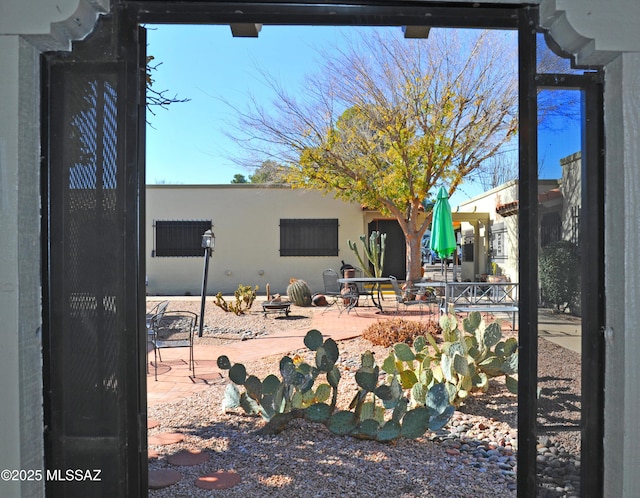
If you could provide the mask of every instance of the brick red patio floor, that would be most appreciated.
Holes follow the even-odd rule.
[[[337,308],[312,308],[312,326],[279,332],[245,341],[237,341],[221,346],[194,344],[195,378],[190,377],[187,360],[188,356],[187,350],[183,348],[163,350],[162,355],[163,360],[158,366],[158,380],[154,381],[153,350],[149,350],[148,361],[150,362],[147,377],[147,403],[151,405],[175,401],[207,388],[214,383],[225,382],[216,364],[216,358],[221,355],[226,355],[234,362],[248,362],[272,355],[285,354],[292,350],[304,347],[303,338],[310,328],[316,329],[337,341],[359,336],[366,327],[377,321],[400,317],[413,320],[428,320],[429,314],[425,307],[423,315],[414,313],[396,314],[396,302],[388,298],[383,303],[384,315],[377,308],[371,306],[359,307],[349,313],[345,312],[341,314]]]

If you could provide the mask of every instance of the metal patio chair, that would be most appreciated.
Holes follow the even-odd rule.
[[[161,349],[176,348],[189,348],[189,357],[188,364],[193,377],[195,377],[195,364],[193,350],[194,339],[198,317],[198,315],[189,311],[168,311],[162,313],[162,316],[155,315],[151,318],[152,342],[154,350],[154,357],[155,379],[157,382],[158,360],[162,361],[161,354]]]
[[[407,295],[416,291],[412,289],[411,290],[403,291],[400,287],[397,278],[394,276],[389,276],[395,296],[396,302],[396,312],[400,311],[400,304],[402,304],[404,312],[411,306],[418,305],[422,315],[422,306],[430,303],[426,300],[412,299]]]
[[[152,320],[155,319],[157,320],[162,317],[168,307],[169,301],[165,300],[157,303],[152,307],[150,311],[146,313],[146,328],[149,341],[153,337],[152,326]]]
[[[353,309],[358,316],[357,309],[359,298],[359,293],[356,284],[345,284],[345,286],[341,292],[341,294],[337,301],[338,307],[340,309],[339,314],[340,316],[345,310],[349,314]]]
[[[323,272],[324,294],[327,298],[329,305],[327,308],[336,304],[341,294],[341,287],[338,281],[339,276],[338,272],[332,269],[328,269]]]
[[[170,302],[166,300],[157,303],[152,307],[150,311],[146,313],[146,324],[147,342],[151,342],[153,339],[153,327],[152,322],[155,320],[159,320],[164,314]],[[149,373],[149,366],[147,361],[146,373]]]

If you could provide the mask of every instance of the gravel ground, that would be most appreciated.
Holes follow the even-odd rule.
[[[150,460],[149,469],[172,468],[181,472],[183,479],[171,487],[150,491],[150,497],[222,496],[227,497],[373,497],[383,495],[393,497],[479,497],[516,496],[517,414],[517,397],[508,392],[501,380],[492,380],[489,392],[469,399],[456,413],[445,429],[414,440],[402,440],[387,444],[334,435],[321,425],[296,420],[277,436],[259,436],[254,432],[265,423],[259,418],[246,416],[241,411],[226,414],[220,409],[226,380],[176,403],[149,407],[149,418],[160,421],[160,426],[148,432],[179,432],[185,435],[184,442],[175,445],[150,447],[158,452],[160,458]],[[539,384],[542,389],[538,417],[541,424],[562,424],[577,427],[579,422],[580,356],[541,338],[539,344]],[[539,497],[579,496],[579,430],[541,434],[538,447]],[[288,326],[311,325],[311,314],[318,310],[295,307],[296,320],[288,321],[254,312],[239,317],[208,304],[204,337],[195,340],[216,344],[236,340],[247,340]],[[354,374],[360,363],[360,354],[366,350],[373,351],[379,363],[386,357],[387,348],[375,346],[361,338],[339,342],[341,373],[339,407],[348,404],[356,390]],[[213,493],[194,487],[197,476],[219,470],[237,471],[241,478],[240,483],[230,489]],[[170,466],[165,458],[182,449],[198,449],[211,455],[208,462],[194,466]],[[280,355],[245,364],[248,372],[262,378],[277,371]],[[199,301],[180,301],[170,303],[169,309],[190,309],[199,313]],[[304,357],[309,351],[299,348],[290,352]]]

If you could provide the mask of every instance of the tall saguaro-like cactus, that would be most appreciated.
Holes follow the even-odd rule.
[[[373,267],[373,276],[369,268],[369,264],[365,263],[359,252],[358,248],[355,242],[348,240],[349,247],[355,254],[363,270],[368,276],[381,277],[384,265],[385,243],[387,234],[376,231],[372,231],[367,241],[366,235],[361,235],[360,237],[367,260]]]

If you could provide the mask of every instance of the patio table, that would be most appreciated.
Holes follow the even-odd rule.
[[[346,285],[351,284],[372,284],[372,290],[371,297],[374,305],[382,312],[382,306],[381,302],[382,298],[381,291],[381,285],[384,283],[391,283],[391,279],[387,277],[350,277],[346,278],[339,278],[338,282]],[[352,300],[347,306],[348,311],[357,305],[357,300]],[[379,297],[376,303],[375,294]]]

